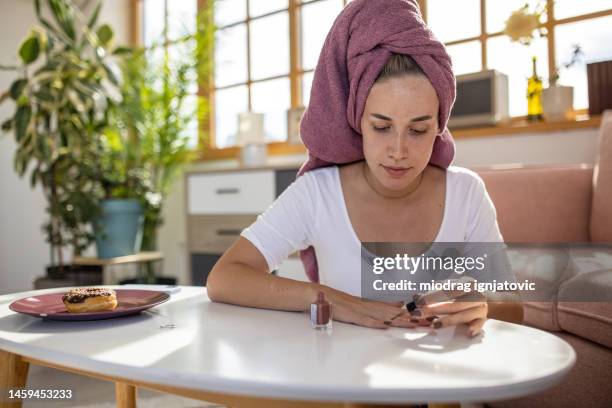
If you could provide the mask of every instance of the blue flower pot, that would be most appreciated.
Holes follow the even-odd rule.
[[[96,240],[97,253],[99,258],[109,258],[128,255],[139,252],[141,247],[144,217],[142,206],[138,200],[134,199],[108,199],[101,202],[102,213],[100,217],[94,225]]]

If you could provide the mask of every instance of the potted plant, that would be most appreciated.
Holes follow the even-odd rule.
[[[34,27],[19,47],[20,64],[18,77],[12,84],[9,91],[3,94],[0,101],[12,100],[16,106],[14,114],[1,125],[5,132],[13,131],[17,146],[14,159],[15,170],[21,178],[28,173],[32,187],[41,186],[46,199],[49,220],[43,228],[51,250],[51,266],[47,269],[51,275],[60,275],[71,267],[66,265],[62,249],[71,246],[74,255],[80,255],[94,239],[89,222],[98,215],[99,185],[91,179],[101,150],[100,136],[108,124],[108,107],[114,103],[112,95],[118,95],[116,71],[110,60],[112,31],[108,25],[98,25],[97,21],[101,5],[100,1],[87,18],[67,0],[47,0],[45,4],[53,21],[43,16],[41,0],[35,0],[34,5],[40,27]]]
[[[542,99],[544,118],[552,121],[559,120],[569,119],[569,115],[573,109],[573,87],[560,85],[557,83],[561,69],[567,69],[571,67],[579,61],[583,55],[580,45],[574,45],[571,61],[563,63],[561,67],[555,66],[554,72],[549,79],[549,86],[543,90]]]
[[[103,135],[103,155],[100,161],[98,179],[104,187],[106,198],[125,198],[138,200],[143,210],[142,250],[148,251],[157,250],[157,232],[163,222],[162,215],[164,201],[175,178],[183,165],[191,161],[195,156],[188,127],[193,118],[204,119],[208,112],[208,99],[198,96],[198,108],[194,111],[185,108],[196,78],[210,78],[212,66],[211,58],[214,41],[214,26],[212,22],[212,5],[206,6],[199,11],[196,32],[185,36],[169,44],[156,44],[148,48],[137,48],[122,56],[121,67],[123,82],[121,88],[121,102],[111,107],[109,114],[109,124]],[[131,281],[149,283],[168,283],[154,274],[151,265],[147,265],[145,275]],[[164,56],[160,61],[153,57],[161,50]],[[170,47],[176,47],[173,51],[174,58],[170,58]],[[202,131],[200,139],[205,139],[206,135]]]

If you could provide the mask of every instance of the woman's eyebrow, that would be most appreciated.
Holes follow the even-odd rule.
[[[416,117],[410,120],[410,122],[415,122],[428,120],[433,118],[431,115],[424,115],[422,116]],[[388,121],[392,121],[392,119],[391,118],[381,114],[376,113],[372,113],[371,116],[376,117],[376,118]]]

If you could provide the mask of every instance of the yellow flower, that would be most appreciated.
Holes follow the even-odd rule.
[[[506,20],[505,25],[504,33],[510,37],[512,41],[517,42],[528,46],[534,37],[533,32],[537,29],[540,24],[540,19],[541,13],[537,12],[531,13],[528,12],[528,7],[527,5],[513,12],[510,17]]]

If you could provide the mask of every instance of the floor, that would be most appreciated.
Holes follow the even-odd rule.
[[[37,400],[24,400],[23,408],[37,407],[72,408],[115,408],[115,391],[113,383],[35,365],[30,365],[27,387],[29,389],[71,389],[74,397],[70,400],[55,400],[51,401]],[[137,406],[149,408],[209,408],[221,406],[196,400],[141,389],[137,393]]]

